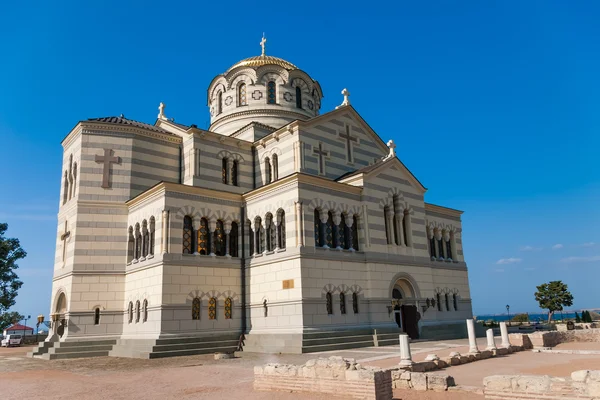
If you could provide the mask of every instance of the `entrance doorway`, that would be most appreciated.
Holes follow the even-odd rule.
[[[394,316],[395,321],[399,328],[404,332],[412,339],[418,339],[419,335],[418,323],[420,316],[415,302],[418,297],[413,283],[406,278],[399,278],[394,284],[392,288],[392,297]]]

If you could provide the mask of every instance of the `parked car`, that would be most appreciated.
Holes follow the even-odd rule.
[[[22,335],[13,334],[9,334],[0,342],[0,346],[3,347],[20,346],[22,343]]]

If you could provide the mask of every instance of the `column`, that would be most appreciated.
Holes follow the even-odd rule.
[[[330,247],[327,245],[326,234],[327,227],[328,213],[324,211],[326,210],[321,210],[320,217],[321,222],[323,227],[323,229],[321,233],[323,236],[323,244],[324,242],[323,248],[329,249],[328,248]]]
[[[194,218],[193,223],[193,233],[192,237],[193,237],[192,243],[193,249],[193,253],[194,255],[198,255],[198,235],[200,227],[200,218]]]
[[[350,251],[354,251],[353,244],[353,224],[354,220],[352,216],[348,214],[345,221],[348,228],[348,234],[349,246],[348,246]]]
[[[501,347],[505,348],[509,348],[511,346],[509,338],[508,333],[506,322],[500,322],[500,329],[502,338]]]
[[[215,243],[214,232],[216,229],[216,220],[211,218],[209,222],[209,234],[208,232],[210,239],[210,256],[215,256]]]
[[[279,242],[281,231],[280,233],[281,227],[281,221],[275,225],[275,251],[278,251],[280,248],[280,240]],[[273,217],[276,218],[278,217]]]
[[[304,245],[304,234],[302,228],[302,202],[295,202],[296,220],[296,239],[297,247],[303,247]]]
[[[233,164],[233,160],[230,156],[227,160],[227,175],[226,179],[228,184],[231,185],[233,184],[232,172]]]
[[[265,233],[264,237],[265,243],[265,247],[263,253],[265,254],[270,251],[273,247],[271,231],[271,227],[273,223],[272,218],[265,218]]]
[[[400,357],[401,359],[399,365],[402,366],[412,366],[413,364],[411,355],[409,342],[409,338],[407,334],[399,334],[400,350]]]
[[[231,223],[229,222],[225,222],[224,224],[224,228],[226,240],[226,257],[231,257],[230,252],[230,241]]]
[[[162,226],[161,230],[162,242],[162,253],[164,254],[168,253],[168,242],[169,220],[169,211],[167,210],[163,210],[162,213]]]
[[[475,330],[474,322],[473,319],[466,319],[468,335],[469,343],[469,353],[475,354],[479,352],[476,341]]]
[[[456,240],[456,232],[451,232],[450,241],[451,245],[452,259],[454,262],[457,262]]]
[[[487,341],[487,345],[486,350],[493,351],[491,350],[496,350],[496,346],[494,336],[493,329],[487,329],[486,332]]]
[[[400,247],[405,247],[403,236],[402,221],[404,214],[402,210],[399,215],[397,214],[394,215],[394,221],[396,229],[398,233],[398,237]]]
[[[254,245],[255,249],[254,250],[254,254],[260,254],[260,246],[261,248],[260,239],[260,228],[261,228],[260,224],[255,223],[254,230]]]
[[[387,208],[384,216],[386,219],[386,224],[387,228],[386,233],[387,243],[388,245],[394,243],[393,230],[393,219],[392,221],[393,214],[392,210],[389,209],[391,208]]]

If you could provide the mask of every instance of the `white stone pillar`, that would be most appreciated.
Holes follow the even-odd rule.
[[[321,247],[328,249],[329,247],[327,244],[326,236],[327,226],[328,217],[328,213],[323,210],[321,210],[320,214],[320,218],[322,225],[323,223],[323,228],[322,232],[319,233],[323,235],[323,246]]]
[[[479,353],[478,347],[477,346],[475,332],[475,328],[473,319],[466,319],[468,335],[469,343],[469,353],[475,353],[473,354]]]
[[[169,211],[167,210],[163,210],[162,215],[162,233],[161,231],[162,239],[162,253],[164,254],[168,253],[168,242],[169,220]],[[135,251],[134,249],[134,253],[135,255]]]
[[[354,220],[352,215],[348,214],[345,221],[347,226],[348,232],[348,238],[349,244],[348,242],[348,247],[350,251],[354,251],[353,244],[354,239],[353,236],[353,226]]]
[[[487,350],[491,351],[496,349],[496,346],[494,336],[493,329],[487,329],[486,332],[487,341],[487,345],[486,350]]]
[[[398,241],[399,241],[398,245],[402,247],[405,247],[404,240],[404,233],[402,227],[402,219],[404,218],[404,214],[402,210],[399,215],[394,214],[394,221],[397,233],[398,233]]]
[[[231,227],[230,223],[226,223],[226,226],[224,227],[225,231],[226,239],[226,257],[231,257],[230,252],[230,237]]]
[[[302,227],[302,202],[295,202],[296,220],[296,237],[297,247],[303,247],[304,245],[304,233]]]
[[[216,249],[215,242],[214,233],[216,229],[216,225],[217,221],[213,219],[212,218],[209,222],[209,234],[208,232],[210,239],[210,256],[215,256],[215,247]]]
[[[342,250],[341,243],[341,235],[343,235],[344,234],[340,232],[341,214],[337,212],[335,212],[333,219],[334,226],[333,227],[334,232],[333,236],[334,244],[333,242],[334,247],[338,250]]]
[[[400,357],[401,359],[399,365],[402,366],[412,366],[413,364],[410,349],[409,338],[407,334],[399,334],[400,352]]]
[[[201,220],[200,218],[194,218],[193,223],[193,232],[192,237],[193,237],[192,241],[193,249],[193,253],[194,255],[198,255],[198,234],[200,230]]]
[[[507,327],[506,322],[500,322],[500,329],[502,338],[501,347],[505,348],[509,348],[511,344],[510,344]]]
[[[233,161],[235,161],[231,158],[228,158],[227,161],[227,165],[226,178],[227,184],[232,185],[233,183],[232,171],[233,167]]]

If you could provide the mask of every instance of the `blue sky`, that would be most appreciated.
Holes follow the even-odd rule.
[[[595,2],[530,1],[526,2],[483,1],[401,2],[373,7],[362,2],[290,3],[276,8],[250,2],[197,2],[89,2],[22,4],[12,1],[4,5],[0,33],[3,40],[3,56],[0,65],[0,132],[4,170],[0,202],[0,221],[9,222],[8,237],[19,237],[29,256],[20,263],[19,274],[25,282],[14,309],[33,316],[49,311],[61,168],[61,140],[80,119],[123,114],[127,117],[152,123],[156,118],[158,102],[166,102],[166,113],[177,121],[207,127],[206,89],[212,78],[240,59],[260,54],[259,42],[263,31],[267,34],[267,53],[289,60],[320,81],[325,95],[322,111],[329,111],[342,101],[341,88],[348,87],[353,105],[384,140],[394,139],[401,159],[428,189],[426,201],[464,210],[463,237],[475,313],[502,313],[507,302],[514,311],[536,311],[535,286],[559,278],[571,287],[577,308],[600,307],[597,290],[600,273],[600,171],[597,154],[600,143],[600,24],[600,5]]]

